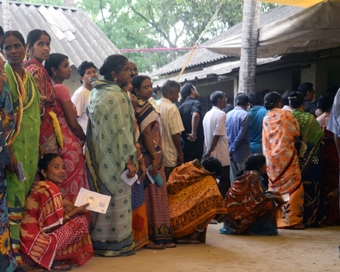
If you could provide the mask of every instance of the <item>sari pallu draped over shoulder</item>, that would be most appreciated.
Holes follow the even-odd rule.
[[[301,174],[299,164],[298,156],[296,151],[294,138],[300,136],[300,128],[298,123],[291,112],[282,109],[274,108],[267,113],[263,120],[263,130],[262,141],[263,153],[266,158],[267,166],[267,172],[269,180],[269,191],[274,191],[282,193],[280,194],[290,193],[300,186],[301,182]]]
[[[13,245],[13,250],[18,262],[21,259],[19,254],[20,244],[19,238],[20,230],[20,226],[25,199],[25,197],[29,192],[35,179],[39,155],[40,116],[40,97],[38,89],[30,73],[23,69],[23,76],[22,80],[12,69],[12,67],[6,62],[5,69],[7,77],[7,81],[10,91],[10,97],[15,116],[15,122],[13,128],[7,137],[8,145],[12,145],[12,149],[17,161],[22,163],[24,175],[27,179],[23,182],[19,182],[16,173],[13,173],[8,170],[6,172],[8,205],[11,241]]]
[[[59,123],[53,111],[56,105],[55,98],[55,92],[53,86],[52,81],[48,74],[46,70],[41,63],[35,60],[29,60],[24,62],[24,67],[32,76],[39,90],[40,94],[40,107],[43,113],[42,121],[40,129],[40,133],[39,144],[44,145],[46,142],[51,142],[52,146],[47,143],[47,146],[43,146],[49,151],[53,152],[57,152],[56,140],[56,136],[61,139],[58,139],[59,143],[62,142],[61,138],[60,127]],[[57,134],[54,134],[54,127],[55,127]]]
[[[227,211],[224,200],[219,191],[216,181],[210,173],[204,169],[197,159],[192,162],[187,163],[174,169],[174,170],[171,174],[167,183],[167,188],[171,222],[171,226],[173,237],[179,238],[191,234],[196,230],[198,225],[208,220],[214,218],[216,214],[227,214]]]
[[[120,88],[117,84],[109,81],[91,78],[91,83],[94,88],[91,92],[90,97],[90,102],[86,109],[89,120],[86,136],[86,160],[90,185],[95,186],[96,191],[99,192],[98,182],[103,183],[108,190],[113,194],[116,192],[120,177],[125,168],[125,165],[131,157],[134,166],[137,167],[135,132],[135,124],[133,107],[129,98]],[[92,138],[92,131],[96,131],[96,136]],[[128,106],[122,108],[121,104],[127,104]],[[100,142],[98,138],[101,137]]]
[[[93,251],[90,237],[87,228],[85,224],[79,224],[77,218],[72,219],[63,226],[64,211],[63,206],[63,200],[61,192],[57,185],[48,181],[40,181],[34,189],[33,193],[27,199],[25,205],[25,211],[21,226],[21,251],[32,259],[36,263],[50,270],[50,268],[54,260],[67,260],[71,264],[84,265],[93,255]],[[76,233],[76,235],[71,236],[66,242],[63,235],[67,235],[69,231]],[[59,225],[58,229],[50,233],[45,232]],[[62,233],[58,232],[63,229]]]
[[[226,195],[226,206],[228,210],[228,213],[224,223],[224,227],[220,230],[222,234],[240,234],[244,235],[254,233],[252,234],[265,235],[277,235],[276,212],[275,204],[274,200],[267,196],[263,187],[260,175],[258,171],[246,171],[242,176],[238,177]]]

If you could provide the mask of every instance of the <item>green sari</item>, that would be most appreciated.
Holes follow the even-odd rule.
[[[16,174],[7,170],[6,174],[9,220],[10,224],[11,240],[15,257],[18,261],[22,260],[19,254],[20,246],[19,238],[22,215],[24,208],[25,197],[30,191],[36,176],[37,167],[39,156],[39,142],[40,126],[41,122],[40,117],[40,96],[39,91],[31,74],[24,70],[24,79],[22,80],[12,69],[10,65],[6,62],[5,69],[7,77],[7,81],[10,91],[10,96],[16,120],[16,135],[15,139],[12,143],[12,149],[18,163],[22,162],[24,174],[26,179],[20,183]]]
[[[318,227],[322,222],[324,214],[320,191],[321,159],[321,143],[324,133],[314,116],[309,113],[299,110],[293,110],[292,112],[300,126],[301,147],[298,149],[299,161],[301,172],[301,177],[303,184],[305,193],[304,200],[304,215],[303,224],[309,227]]]
[[[89,104],[86,110],[89,117],[86,136],[86,150],[85,152],[89,183],[91,190],[107,195],[111,196],[111,200],[106,214],[93,213],[90,232],[95,254],[103,256],[120,256],[135,254],[135,245],[132,228],[131,187],[121,179],[121,174],[125,169],[125,165],[131,157],[135,166],[137,165],[135,135],[135,124],[133,107],[129,98],[120,88],[117,84],[108,81],[96,79],[92,84],[94,87],[90,94]]]

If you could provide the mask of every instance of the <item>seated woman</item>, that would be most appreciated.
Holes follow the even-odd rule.
[[[194,244],[205,243],[207,226],[210,220],[214,218],[216,214],[226,214],[227,212],[223,198],[219,191],[215,178],[216,176],[220,176],[222,172],[222,166],[218,159],[210,157],[203,161],[201,166],[198,160],[194,160],[176,168],[171,174],[167,183],[167,188],[171,222],[171,227],[176,243],[189,243]]]
[[[249,156],[245,163],[245,170],[238,173],[237,178],[228,192],[226,196],[226,205],[228,213],[224,223],[224,227],[220,229],[220,234],[233,234],[246,235],[250,234],[272,236],[277,235],[276,210],[275,202],[279,205],[283,204],[284,202],[280,194],[275,192],[265,193],[264,187],[260,177],[266,172],[266,160],[264,156],[260,154],[254,154]]]
[[[71,202],[63,197],[59,186],[63,184],[66,175],[64,161],[58,154],[50,153],[43,156],[39,163],[39,168],[41,172],[41,180],[34,189],[31,195],[26,199],[25,206],[25,210],[22,221],[20,243],[21,241],[21,255],[26,264],[33,265],[39,265],[48,269],[55,268],[55,270],[70,270],[72,264],[84,265],[94,254],[90,237],[87,226],[86,220],[80,214],[89,214],[89,210],[85,210],[88,204],[79,207],[75,207]]]

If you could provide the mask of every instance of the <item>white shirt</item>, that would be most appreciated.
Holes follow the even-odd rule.
[[[85,111],[85,107],[88,105],[90,93],[91,91],[82,86],[81,85],[74,93],[71,98],[71,100],[74,104],[76,106],[78,118],[77,119],[85,134],[86,134],[87,125],[88,119],[88,117]]]
[[[219,137],[217,144],[215,148],[211,153],[211,156],[217,158],[221,162],[222,166],[230,166],[230,160],[228,139],[226,133],[226,114],[216,106],[213,106],[211,110],[207,112],[203,120],[204,138],[204,155],[208,152],[212,144],[214,136],[218,135],[223,137]]]
[[[184,129],[178,108],[167,98],[163,98],[159,101],[158,105],[160,112],[160,119],[162,139],[162,144],[164,164],[165,167],[176,167],[177,165],[178,151],[173,140],[172,136],[176,134],[181,133]]]
[[[340,89],[339,89],[334,99],[333,105],[329,119],[327,127],[327,131],[328,130],[332,132],[339,137],[340,137]]]

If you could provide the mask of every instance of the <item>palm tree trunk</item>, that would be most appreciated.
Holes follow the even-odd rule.
[[[258,33],[259,25],[260,1],[244,0],[243,15],[242,36],[240,65],[239,78],[239,86],[238,93],[250,93],[256,91],[256,65],[257,55]]]

